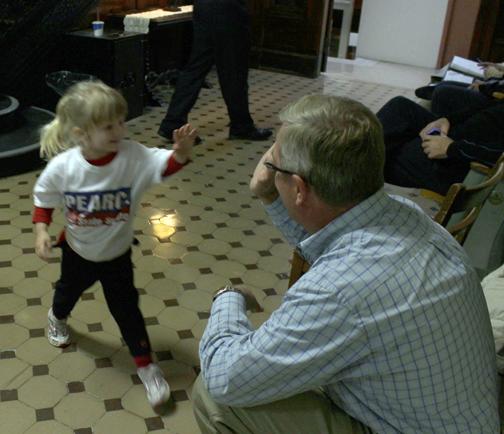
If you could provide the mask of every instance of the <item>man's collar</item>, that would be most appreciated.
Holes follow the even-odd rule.
[[[298,249],[303,257],[311,264],[326,251],[330,250],[335,241],[345,234],[366,226],[377,216],[381,215],[389,203],[392,199],[386,194],[382,188],[372,195],[343,214],[337,217],[321,229],[315,233],[306,238],[298,244]]]

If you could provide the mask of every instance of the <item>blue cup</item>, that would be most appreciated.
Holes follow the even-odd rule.
[[[93,21],[92,23],[92,27],[94,36],[103,36],[104,22],[102,21]]]

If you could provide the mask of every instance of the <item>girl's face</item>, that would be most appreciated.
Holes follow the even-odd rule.
[[[119,144],[123,138],[126,130],[123,118],[101,124],[87,131],[82,148],[83,155],[88,159],[99,159],[113,152],[117,152]]]

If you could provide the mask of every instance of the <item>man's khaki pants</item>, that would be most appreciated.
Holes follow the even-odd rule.
[[[207,391],[200,375],[195,382],[192,393],[193,409],[198,424],[203,434],[369,434],[370,430],[337,407],[326,397],[321,393],[313,391],[302,393],[286,399],[263,405],[245,408],[230,407],[216,403],[210,396]]]

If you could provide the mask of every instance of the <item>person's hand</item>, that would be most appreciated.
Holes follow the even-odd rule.
[[[174,151],[174,157],[177,162],[184,164],[190,159],[191,154],[197,134],[197,130],[189,124],[185,124],[185,125],[173,131],[173,139],[174,143],[172,147]]]
[[[246,307],[247,311],[250,311],[255,313],[258,312],[262,312],[263,308],[261,307],[252,291],[252,290],[243,286],[236,286],[235,288],[239,290],[242,295],[244,296],[246,303]]]
[[[419,134],[421,138],[425,141],[428,137],[432,137],[428,133],[434,129],[439,129],[441,135],[447,135],[449,131],[450,127],[450,123],[447,118],[440,118],[428,124],[421,130]]]
[[[427,138],[422,142],[422,147],[424,152],[429,159],[442,159],[447,158],[447,152],[448,148],[453,141],[454,140],[444,135],[438,136],[431,136],[433,135],[425,137]]]
[[[504,72],[504,65],[498,63],[490,62],[479,62],[478,65],[479,66],[483,69],[485,70],[491,67],[492,67],[502,72]]]
[[[497,65],[493,62],[484,61],[480,61],[479,63],[478,61],[478,66],[483,69],[486,69],[490,67],[496,66]]]
[[[468,88],[474,90],[479,91],[480,85],[484,83],[483,81],[479,80],[473,80],[475,81],[471,84],[470,84]]]
[[[38,257],[43,260],[48,261],[51,255],[52,247],[50,235],[47,231],[47,225],[43,223],[36,223],[36,232],[35,251]]]
[[[246,310],[254,313],[263,311],[263,308],[261,307],[252,291],[250,289],[243,286],[233,286],[233,288],[237,290],[245,299],[246,305]],[[221,290],[224,288],[220,288],[217,292]]]
[[[262,156],[255,169],[249,185],[252,192],[254,194],[265,204],[269,204],[275,201],[278,197],[278,192],[275,185],[275,172],[267,168],[264,164],[265,161],[272,161],[272,152],[274,145],[272,145]]]

